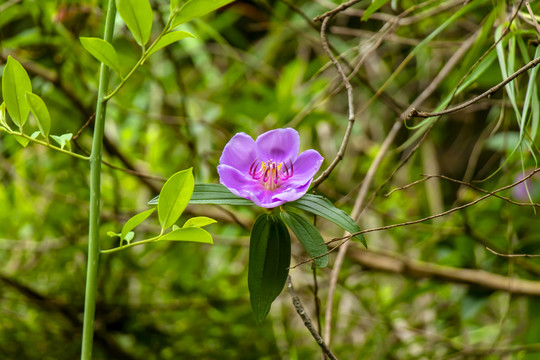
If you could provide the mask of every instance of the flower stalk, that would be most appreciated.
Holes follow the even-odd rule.
[[[109,68],[102,63],[100,70],[99,86],[92,149],[90,157],[90,202],[89,225],[88,253],[83,328],[82,341],[81,360],[91,360],[92,354],[97,288],[97,278],[100,252],[99,239],[99,232],[101,177],[101,163],[103,147],[103,139],[106,109],[106,102],[103,101],[105,95],[108,90],[109,76]],[[104,35],[104,40],[110,42],[112,38],[114,29],[114,22],[116,14],[115,0],[109,0],[108,4]]]

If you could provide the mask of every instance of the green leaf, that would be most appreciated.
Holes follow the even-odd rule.
[[[6,107],[5,102],[2,102],[0,105],[0,125],[7,129],[7,130],[12,131],[8,124],[7,125],[6,111]]]
[[[161,49],[175,42],[188,37],[194,38],[196,37],[192,34],[188,32],[184,31],[174,31],[169,33],[168,33],[161,37],[148,54],[148,56]]]
[[[203,204],[226,205],[254,205],[253,201],[239,197],[232,193],[224,186],[220,184],[195,184],[194,191],[189,203],[192,204]],[[148,202],[149,205],[158,205],[159,195]]]
[[[171,17],[173,13],[178,7],[180,2],[179,0],[178,0],[171,0],[170,3],[170,7]]]
[[[55,135],[51,135],[51,139],[52,138],[60,145],[61,149],[64,149],[64,147],[67,147],[70,152],[71,150],[71,145],[70,141],[73,135],[72,133],[67,133],[60,136]]]
[[[371,4],[369,6],[365,11],[361,19],[363,21],[367,21],[372,14],[389,1],[390,0],[373,0]]]
[[[149,217],[155,210],[155,208],[153,208],[140,213],[135,215],[128,220],[124,225],[122,229],[120,237],[121,239],[125,239],[126,235],[137,226]]]
[[[312,257],[322,256],[313,260],[316,267],[323,268],[328,265],[328,255],[320,256],[327,253],[328,249],[323,238],[317,228],[301,216],[292,212],[280,212],[280,216],[287,225],[293,232],[302,244],[309,256]]]
[[[37,122],[40,131],[44,138],[48,140],[50,129],[51,124],[51,120],[49,112],[45,104],[41,98],[37,95],[30,92],[26,92],[26,98],[27,102],[32,113]]]
[[[92,55],[98,60],[103,63],[107,66],[112,69],[121,77],[120,66],[117,53],[113,46],[108,42],[102,39],[93,37],[81,37],[80,40],[84,48]]]
[[[188,227],[186,228],[181,228],[170,232],[162,236],[159,240],[174,241],[184,241],[213,244],[213,240],[210,234],[206,230],[195,227]]]
[[[26,138],[19,135],[14,135],[17,142],[24,148],[27,146],[30,140]]]
[[[215,223],[217,223],[217,221],[211,218],[203,216],[199,216],[201,217],[194,217],[187,220],[183,226],[183,228],[192,227],[196,227],[198,228],[206,226]]]
[[[157,207],[159,221],[162,229],[166,229],[172,226],[178,219],[187,205],[193,193],[194,185],[194,180],[191,167],[189,169],[178,172],[169,178],[161,190]]]
[[[118,237],[116,236],[120,237],[120,234],[118,233],[116,233],[112,231],[108,231],[107,234],[110,237]]]
[[[129,244],[130,244],[134,237],[135,233],[133,231],[129,231],[131,232],[128,232],[125,236],[123,240],[124,240]]]
[[[32,87],[30,79],[26,71],[20,63],[12,57],[8,56],[6,66],[4,67],[2,79],[2,93],[6,106],[7,110],[13,121],[20,129],[25,124],[30,110],[25,97],[26,93],[32,91]]]
[[[306,194],[301,198],[293,202],[286,203],[286,206],[291,206],[314,214],[322,217],[332,222],[352,234],[361,231],[358,225],[348,214],[334,206],[329,200],[322,196],[318,195]],[[362,234],[354,236],[367,248],[367,245],[364,236]]]
[[[290,237],[287,228],[281,219],[272,215],[262,214],[256,220],[251,232],[250,242],[248,276],[248,286],[250,293],[250,300],[252,309],[257,323],[262,322],[270,310],[271,304],[281,292],[285,284],[288,275],[291,255]]]
[[[235,0],[190,0],[185,3],[179,10],[174,18],[172,23],[171,28],[174,28],[193,19],[200,17],[226,5],[230,3]]]
[[[143,47],[145,46],[149,39],[151,34],[153,14],[152,9],[148,0],[116,0],[117,8],[118,12],[124,21],[137,42]]]

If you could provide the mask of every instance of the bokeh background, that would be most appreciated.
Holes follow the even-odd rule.
[[[451,178],[492,192],[537,168],[539,104],[536,72],[529,70],[506,88],[460,111],[437,118],[404,120],[409,108],[426,89],[435,86],[416,107],[424,111],[443,107],[460,84],[465,84],[450,102],[457,105],[491,88],[537,56],[538,34],[532,14],[540,14],[537,1],[527,10],[523,1],[425,1],[391,0],[367,17],[370,0],[363,0],[330,20],[327,39],[353,85],[356,119],[343,161],[316,191],[350,213],[363,180],[393,128],[399,127],[371,182],[359,226],[369,229],[421,219],[471,202],[486,194]],[[336,0],[240,0],[180,28],[196,35],[196,39],[185,39],[153,55],[108,105],[106,131],[102,191],[102,248],[117,246],[106,231],[118,232],[127,218],[148,208],[147,202],[158,194],[165,178],[180,170],[193,167],[197,183],[218,182],[216,168],[223,147],[235,133],[243,131],[254,137],[272,128],[293,127],[301,133],[301,150],[316,148],[325,158],[324,169],[335,158],[348,124],[348,105],[343,83],[322,46],[319,23],[311,19],[341,4]],[[340,359],[535,359],[540,357],[540,261],[530,257],[506,257],[494,254],[540,254],[539,216],[535,211],[539,188],[533,176],[528,183],[528,191],[507,189],[476,204],[435,219],[365,234],[369,250],[353,242],[339,274],[334,300],[331,347]],[[254,207],[199,206],[189,206],[185,216],[204,215],[219,220],[209,228],[216,244],[162,243],[137,247],[101,258],[97,304],[95,359],[318,359],[321,351],[302,324],[286,291],[275,301],[269,317],[258,327],[251,313],[247,283],[249,228],[261,210]],[[0,143],[0,359],[76,359],[80,350],[88,225],[89,171],[88,163],[32,144],[23,149],[14,137],[1,134]],[[99,63],[81,47],[78,37],[103,35],[105,1],[0,0],[0,70],[10,55],[20,61],[31,76],[34,91],[44,99],[52,115],[52,134],[74,133],[73,150],[82,154],[90,150],[93,122],[89,123],[96,101]],[[309,263],[291,271],[293,282],[311,317],[317,322],[316,297],[319,301],[322,326],[335,253],[330,258],[330,268],[316,270],[317,287]],[[141,51],[118,16],[113,42],[125,72],[135,63]],[[168,18],[169,2],[153,0],[155,38]],[[159,232],[158,219],[152,218],[137,229],[136,239]],[[335,225],[316,219],[326,241],[343,234]],[[308,258],[299,243],[293,239],[293,264]],[[423,174],[448,176],[432,178],[387,195],[391,191],[424,178]],[[503,40],[490,51],[499,33],[508,28]]]

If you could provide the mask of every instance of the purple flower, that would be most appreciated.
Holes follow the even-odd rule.
[[[300,140],[298,132],[291,128],[271,130],[259,136],[255,141],[248,135],[244,133],[237,133],[227,144],[224,149],[217,168],[220,178],[220,182],[236,195],[250,200],[260,207],[271,208],[279,206],[287,202],[297,200],[307,192],[313,177],[321,165],[323,158],[317,151],[310,149],[299,154]]]

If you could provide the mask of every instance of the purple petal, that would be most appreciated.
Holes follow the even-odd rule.
[[[276,162],[294,162],[298,155],[300,144],[300,138],[298,132],[291,128],[286,128],[284,129],[277,129],[269,131],[259,136],[255,141],[256,155],[258,160],[263,161],[267,161],[272,160]]]
[[[221,164],[217,168],[220,179],[221,184],[225,186],[233,193],[238,196],[246,198],[251,198],[254,192],[256,192],[261,188],[260,184],[249,176],[244,175],[243,173],[236,169],[228,165]]]
[[[304,184],[312,179],[319,169],[324,159],[316,150],[311,149],[305,151],[301,153],[293,164],[293,176],[287,181],[296,184]]]
[[[287,202],[287,200],[282,200],[275,198],[276,191],[267,190],[262,189],[251,194],[250,198],[257,206],[267,208],[273,208],[281,205]]]
[[[255,148],[255,141],[248,135],[244,133],[237,133],[226,145],[220,158],[219,163],[225,165],[227,165],[246,173],[248,172],[249,168],[256,157]]]
[[[281,191],[277,192],[274,196],[274,199],[283,201],[288,202],[297,200],[303,196],[308,190],[311,183],[311,178],[305,184],[298,186],[292,186],[285,188]]]

